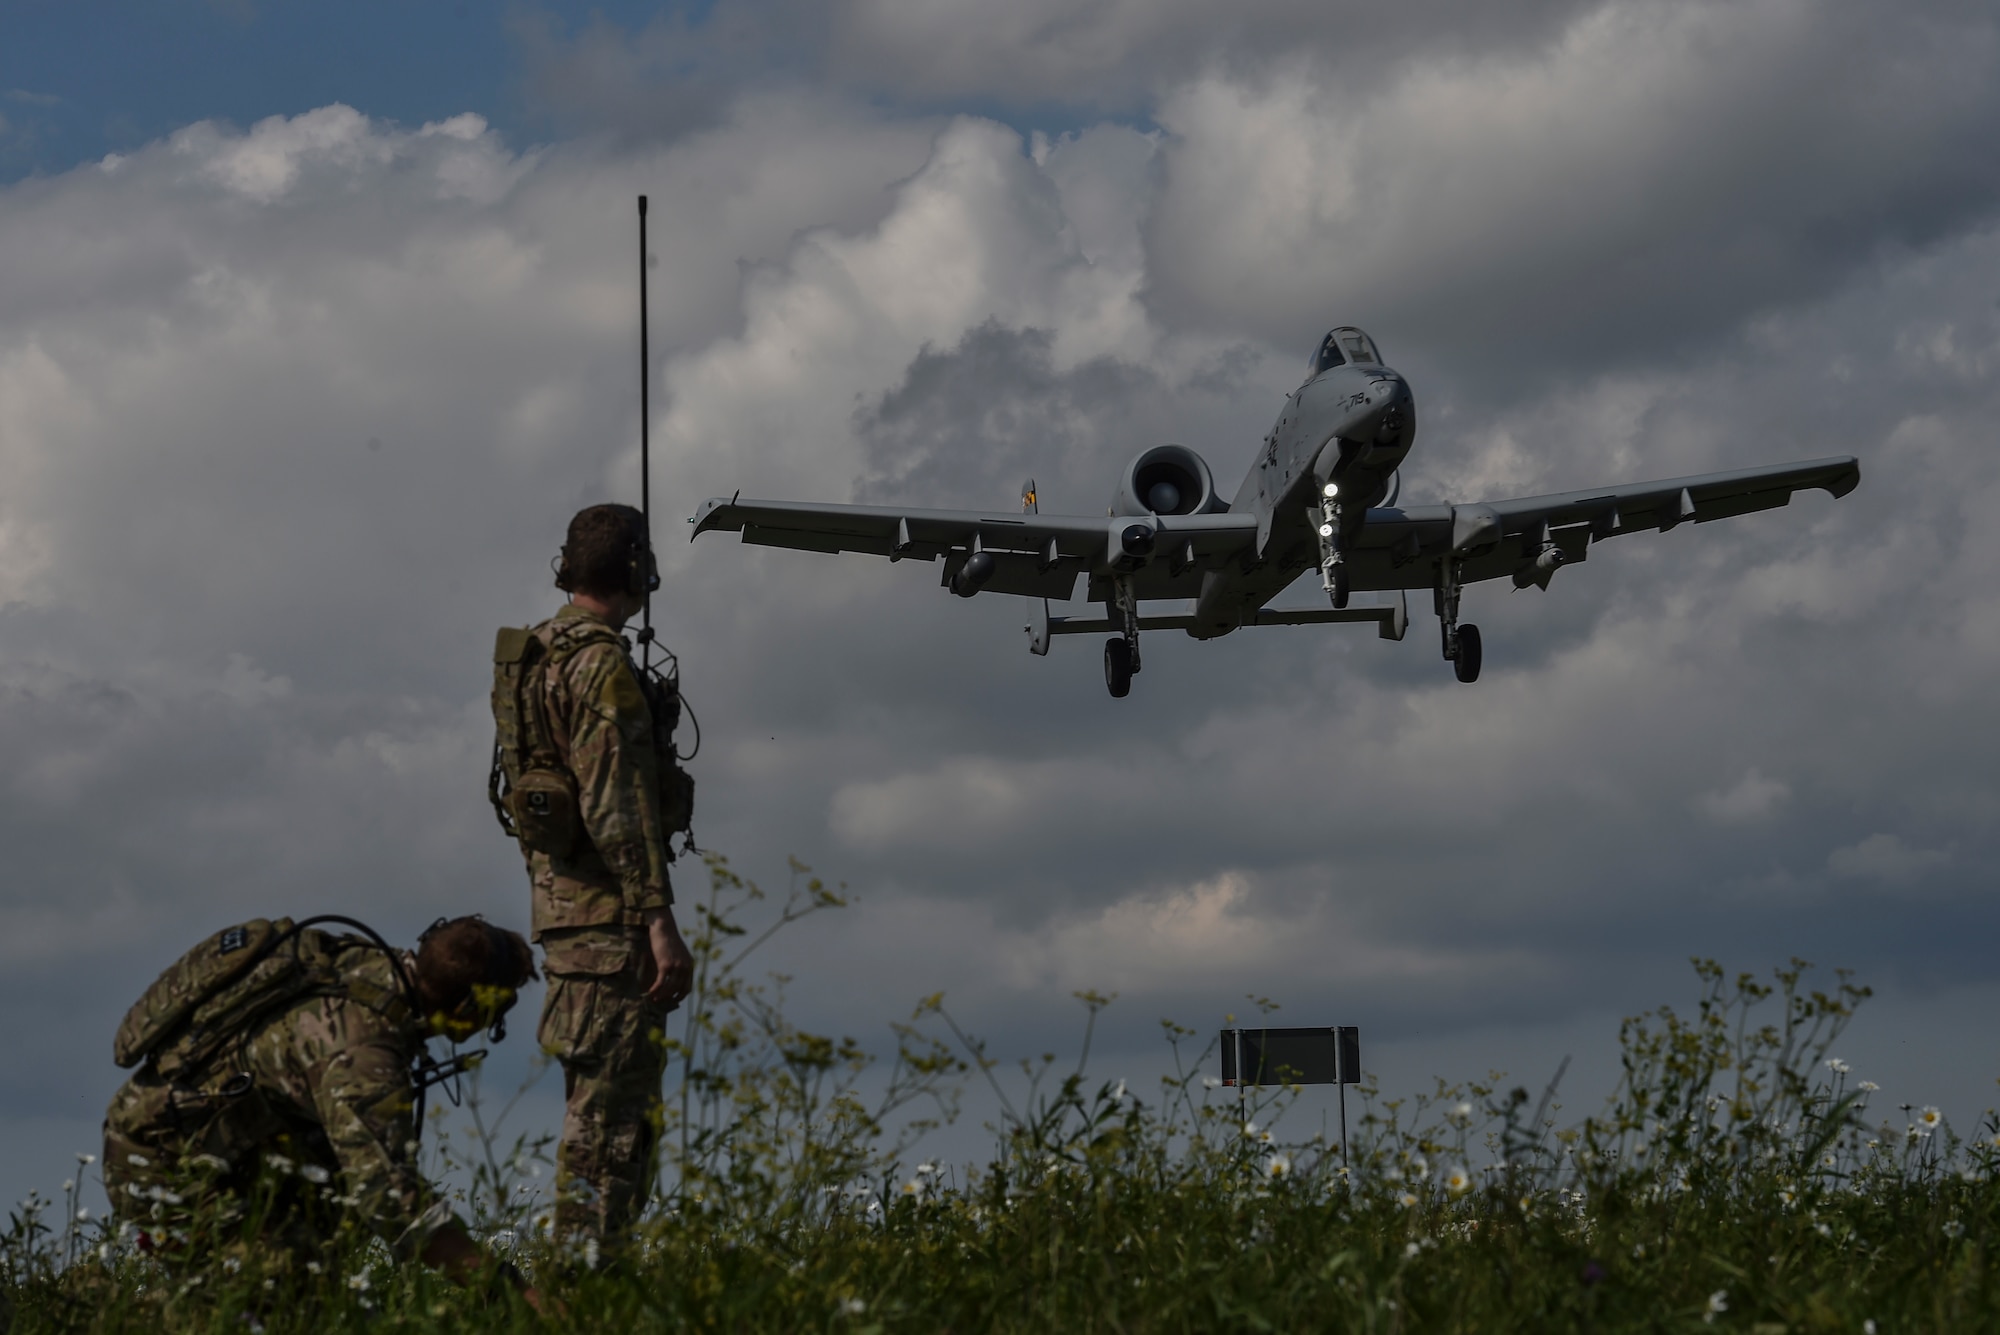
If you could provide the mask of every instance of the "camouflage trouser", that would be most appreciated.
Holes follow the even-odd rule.
[[[339,1216],[307,1178],[268,1173],[265,1159],[273,1154],[326,1182],[337,1165],[323,1137],[303,1136],[272,1114],[256,1089],[237,1089],[218,1080],[194,1078],[173,1084],[141,1071],[115,1093],[104,1123],[103,1179],[116,1218],[145,1232],[147,1246],[165,1259],[190,1259],[257,1241],[276,1252],[316,1256],[333,1235]]]
[[[566,1107],[557,1173],[556,1236],[614,1240],[630,1227],[651,1196],[655,1178],[657,1148],[663,1113],[661,1086],[665,1065],[665,1007],[643,995],[654,969],[644,931],[611,927],[543,932],[547,992],[538,1036],[541,1046],[561,1063],[564,1072]]]

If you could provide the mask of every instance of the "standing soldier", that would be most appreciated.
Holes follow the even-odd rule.
[[[652,1193],[661,1120],[666,1016],[691,990],[693,961],[674,920],[668,869],[670,836],[686,828],[692,785],[676,765],[669,735],[680,711],[675,683],[636,669],[620,631],[659,582],[643,517],[628,505],[596,505],[579,512],[570,523],[555,582],[571,596],[557,616],[527,630],[502,629],[495,644],[496,751],[491,789],[502,824],[521,844],[532,889],[532,936],[543,947],[547,989],[539,1039],[563,1067],[566,1110],[558,1159],[556,1230],[566,1241],[615,1242],[628,1230]]]

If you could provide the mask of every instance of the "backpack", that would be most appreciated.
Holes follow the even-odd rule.
[[[504,627],[496,634],[492,704],[496,733],[487,793],[502,829],[526,850],[563,858],[573,855],[583,835],[576,782],[557,749],[544,704],[545,675],[588,645],[607,642],[626,652],[624,638],[602,623],[578,620],[556,629],[547,643],[532,629]],[[654,744],[660,776],[662,817],[666,838],[691,832],[694,781],[679,764],[671,736],[682,712],[677,675],[640,674],[640,684],[654,723]]]
[[[116,1032],[113,1057],[119,1067],[130,1068],[150,1059],[152,1069],[166,1079],[199,1066],[215,1051],[265,1013],[333,983],[324,954],[304,941],[290,918],[259,918],[220,931],[168,966],[127,1013]]]

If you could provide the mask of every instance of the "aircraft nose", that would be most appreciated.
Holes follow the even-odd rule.
[[[1410,396],[1408,385],[1398,373],[1382,368],[1372,373],[1367,393],[1369,406],[1380,408],[1406,403]]]
[[[1372,375],[1367,394],[1366,413],[1369,425],[1373,427],[1375,439],[1385,445],[1403,436],[1410,413],[1412,398],[1408,385],[1399,374],[1384,368]]]

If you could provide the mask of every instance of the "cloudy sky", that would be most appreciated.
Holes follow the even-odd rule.
[[[242,915],[347,911],[405,939],[436,915],[474,910],[524,926],[526,885],[484,802],[491,632],[554,611],[547,564],[575,507],[638,495],[637,193],[651,196],[654,486],[666,586],[654,609],[703,723],[698,833],[769,885],[799,856],[859,899],[777,947],[804,1021],[871,1040],[934,989],[1002,1054],[1075,1049],[1079,987],[1118,992],[1093,1063],[1108,1077],[1156,1070],[1161,1016],[1209,1030],[1259,992],[1295,1023],[1359,1023],[1370,1065],[1398,1092],[1499,1067],[1539,1080],[1572,1053],[1577,1112],[1614,1068],[1618,1016],[1693,996],[1690,954],[1762,970],[1797,954],[1877,987],[1846,1055],[1900,1100],[1940,1104],[1965,1129],[1994,1101],[2000,697],[2000,14],[1957,0],[1624,0],[1476,5],[1164,0],[742,0],[569,12],[530,6],[12,1],[0,13],[0,755],[0,1027],[1,1192],[55,1185],[117,1083],[108,1036],[127,1003],[181,948]],[[1845,453],[1863,460],[1852,497],[1611,543],[1542,592],[1476,587],[1465,613],[1485,630],[1485,679],[1456,685],[1425,616],[1401,645],[1337,627],[1151,640],[1131,699],[1107,699],[1094,641],[1026,654],[1018,599],[949,597],[932,567],[683,541],[683,518],[711,494],[1006,508],[1032,473],[1046,510],[1098,511],[1129,457],[1167,439],[1197,448],[1230,492],[1322,331],[1363,325],[1415,386],[1421,424],[1403,495],[1469,501]]]

